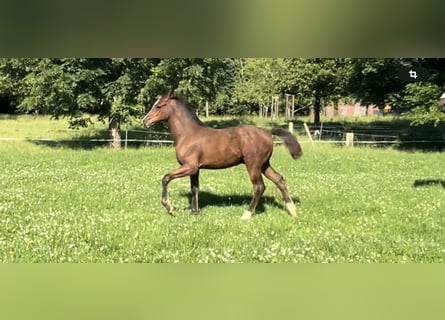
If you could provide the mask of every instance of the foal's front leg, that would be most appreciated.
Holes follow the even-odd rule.
[[[197,173],[198,169],[196,167],[186,166],[188,165],[184,165],[179,168],[165,175],[162,179],[162,198],[161,202],[167,211],[167,213],[173,216],[175,216],[175,214],[173,208],[170,203],[168,196],[167,188],[169,183],[173,180],[179,178],[193,175]]]

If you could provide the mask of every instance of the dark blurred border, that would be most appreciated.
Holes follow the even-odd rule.
[[[357,264],[339,265],[335,264],[223,265],[115,264],[19,264],[15,265],[0,265],[0,299],[2,306],[0,313],[2,319],[126,319],[433,319],[443,317],[443,300],[445,289],[445,265],[399,264]]]
[[[443,39],[443,15],[445,2],[427,0],[406,2],[351,0],[330,1],[318,0],[303,3],[289,0],[261,1],[128,1],[124,3],[104,1],[48,1],[30,2],[6,0],[0,6],[0,56],[7,57],[180,57],[407,57],[445,57],[445,43]]]

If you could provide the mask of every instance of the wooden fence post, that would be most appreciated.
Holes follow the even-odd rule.
[[[294,128],[293,122],[289,122],[288,124],[288,128],[289,132],[293,134]]]
[[[345,145],[348,147],[353,147],[354,143],[354,133],[346,133],[346,138]]]
[[[306,132],[313,147],[315,145],[313,140],[309,129],[306,123],[303,124]]]

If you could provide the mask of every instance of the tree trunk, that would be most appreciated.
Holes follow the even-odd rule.
[[[320,120],[321,102],[321,97],[317,95],[315,96],[314,109],[314,124],[316,125],[320,124]]]
[[[120,122],[113,118],[111,118],[109,124],[110,134],[112,141],[110,142],[110,146],[116,149],[120,149],[121,147],[121,143],[120,126]]]
[[[206,100],[205,107],[205,115],[207,119],[209,116],[209,102],[210,101]]]

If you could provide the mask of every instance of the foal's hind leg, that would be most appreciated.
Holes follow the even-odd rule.
[[[248,172],[250,178],[253,185],[253,189],[254,193],[253,197],[249,206],[249,210],[245,211],[245,212],[241,218],[241,219],[246,220],[250,219],[255,211],[260,199],[263,194],[265,190],[265,187],[261,173],[261,170],[247,167]]]
[[[274,183],[281,192],[283,196],[287,210],[291,216],[296,217],[297,215],[296,208],[292,200],[288,191],[284,177],[272,168],[269,163],[269,165],[263,170],[263,174],[270,180]]]
[[[198,169],[197,173],[190,176],[191,188],[191,214],[198,214],[199,210],[198,200],[199,186],[199,171]]]

